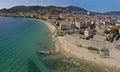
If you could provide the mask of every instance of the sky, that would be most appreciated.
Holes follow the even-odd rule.
[[[29,6],[34,5],[46,6],[50,5],[63,6],[61,7],[70,6],[71,5],[80,7],[86,9],[90,11],[99,12],[103,12],[116,11],[120,11],[120,0],[0,0],[0,9],[5,8],[9,8],[14,6],[23,5]]]

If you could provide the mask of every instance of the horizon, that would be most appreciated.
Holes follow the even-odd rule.
[[[94,0],[90,1],[91,0],[83,0],[85,1],[81,0],[83,1],[75,0],[77,1],[69,0],[70,1],[66,0],[57,1],[55,0],[43,0],[45,1],[41,0],[33,0],[35,1],[31,0],[26,1],[22,0],[17,0],[19,1],[14,0],[10,1],[6,0],[2,0],[0,4],[0,9],[7,8],[8,9],[15,6],[52,6],[50,5],[55,6],[63,7],[72,6],[76,6],[80,8],[82,8],[89,11],[96,12],[100,12],[101,13],[115,11],[120,11],[120,7],[119,9],[120,5],[120,0],[105,0],[107,1],[102,0],[98,1]]]

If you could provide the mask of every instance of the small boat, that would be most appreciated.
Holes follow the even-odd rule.
[[[38,51],[39,54],[48,55],[52,53],[49,51]]]
[[[45,50],[47,51],[38,51],[38,54],[45,55],[51,55],[58,54],[56,52]]]

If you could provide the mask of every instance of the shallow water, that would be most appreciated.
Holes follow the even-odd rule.
[[[45,49],[54,50],[55,48],[54,43],[52,40],[52,36],[51,38],[49,30],[47,27],[44,23],[40,22],[37,20],[22,18],[7,18],[1,17],[0,20],[0,72],[102,72],[104,71],[100,71],[100,69],[88,66],[88,65],[81,64],[80,66],[76,66],[73,64],[64,62],[63,59],[64,58],[63,55],[51,55],[47,56],[39,55],[37,53],[38,50],[47,50]],[[69,68],[65,68],[68,66],[69,66]]]

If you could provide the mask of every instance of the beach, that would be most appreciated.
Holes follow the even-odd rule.
[[[49,29],[51,33],[51,35],[55,43],[56,52],[59,52],[60,46],[60,44],[57,37],[56,38],[57,32],[57,30],[54,25],[48,22],[43,20],[38,20],[40,21],[47,25],[47,26]]]
[[[57,44],[56,48],[57,46],[57,52],[59,49],[59,53],[60,52],[68,57],[73,58],[75,58],[81,61],[81,60],[89,63],[103,68],[104,69],[108,69],[108,72],[110,69],[110,72],[119,72],[120,66],[120,62],[119,61],[112,58],[104,58],[100,57],[97,53],[94,53],[85,48],[79,47],[71,42],[70,40],[69,42],[69,38],[74,38],[68,35],[67,37],[67,35],[62,37],[58,36],[53,39],[55,39],[55,43]],[[43,22],[48,26],[52,34],[54,35],[54,32],[56,32],[56,30],[54,26],[48,22],[44,21],[41,22]]]
[[[48,22],[43,20],[39,20],[44,23],[48,26],[48,27],[50,31],[52,34],[52,36],[55,36],[57,32],[56,28],[51,24]]]
[[[90,51],[86,49],[81,47],[81,48],[73,44],[68,41],[67,41],[65,37],[58,37],[58,40],[61,45],[61,51],[65,53],[68,57],[76,57],[74,58],[85,60],[93,63],[94,65],[94,63],[100,65],[98,66],[103,66],[107,68],[108,67],[109,69],[109,67],[113,68],[120,69],[120,62],[111,58],[103,58],[98,55],[98,54],[90,52]]]

